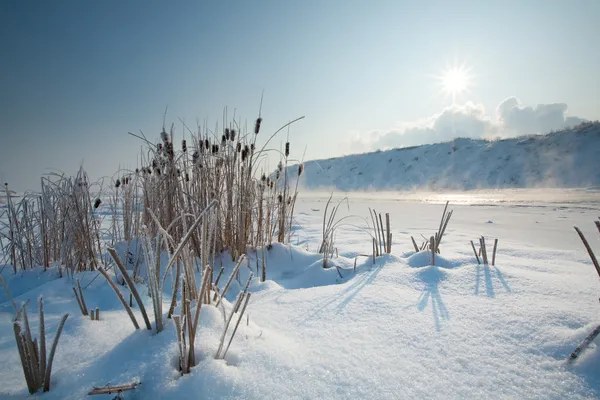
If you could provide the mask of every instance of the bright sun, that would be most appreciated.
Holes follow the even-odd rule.
[[[446,68],[438,78],[440,82],[444,94],[452,96],[452,101],[455,102],[457,96],[468,90],[471,83],[470,69],[464,65],[459,66],[455,65]]]

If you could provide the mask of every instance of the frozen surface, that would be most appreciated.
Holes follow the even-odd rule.
[[[166,330],[157,335],[142,329],[136,332],[112,291],[100,276],[85,289],[87,305],[101,308],[101,321],[93,322],[79,313],[68,278],[58,279],[55,270],[13,276],[9,267],[2,272],[19,303],[43,295],[46,306],[47,338],[53,338],[61,313],[70,313],[55,359],[51,392],[40,397],[51,399],[81,399],[93,387],[139,379],[143,384],[125,399],[310,398],[344,399],[351,398],[529,398],[552,399],[600,397],[600,351],[595,343],[574,366],[565,365],[564,359],[600,321],[599,308],[600,281],[572,226],[579,226],[599,253],[600,245],[593,221],[600,216],[600,196],[592,191],[502,192],[403,194],[393,193],[352,195],[340,209],[340,215],[356,215],[336,233],[336,245],[340,257],[331,259],[338,268],[322,269],[318,248],[327,196],[305,193],[298,202],[292,246],[275,245],[268,252],[267,282],[252,281],[249,324],[244,320],[225,361],[213,360],[224,321],[219,308],[203,307],[197,342],[198,365],[190,375],[180,377],[175,368],[177,351],[172,323],[166,319]],[[12,308],[0,292],[0,398],[15,399],[28,397],[12,334]],[[369,207],[390,215],[393,237],[392,253],[371,262],[372,243],[364,228]],[[434,266],[429,266],[429,252],[415,254],[410,239],[411,234],[418,242],[436,232],[446,196],[454,212]],[[495,267],[477,264],[469,242],[483,235],[490,241],[500,238]],[[234,281],[228,298],[231,302],[251,269],[255,272],[256,253],[250,252],[250,264],[241,268],[240,282]],[[85,287],[97,275],[89,272],[79,276]],[[37,329],[37,315],[30,306],[31,324]],[[150,301],[143,286],[139,287],[150,311]],[[165,312],[170,292],[170,281],[165,289]],[[233,266],[224,262],[227,277]]]

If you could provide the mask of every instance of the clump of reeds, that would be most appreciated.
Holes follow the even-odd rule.
[[[17,203],[13,201],[14,195],[5,183],[5,193],[7,200],[7,223],[0,221],[0,236],[9,240],[3,247],[3,252],[8,255],[14,272],[40,266],[47,268],[53,263],[57,263],[71,273],[79,271],[95,269],[98,264],[101,252],[100,233],[100,224],[94,212],[101,204],[92,200],[89,180],[84,170],[80,169],[75,177],[68,177],[64,175],[53,173],[41,179],[41,193],[24,195]]]
[[[322,233],[322,240],[318,252],[323,255],[323,268],[328,268],[330,258],[334,255],[335,234],[336,230],[341,224],[345,220],[352,216],[344,216],[346,217],[336,219],[339,208],[345,200],[348,206],[348,201],[347,197],[340,200],[334,205],[330,211],[329,210],[333,196],[333,193],[327,201],[323,216]]]
[[[369,208],[369,214],[370,214],[374,229],[373,241],[374,255],[378,257],[384,253],[390,254],[392,246],[392,235],[391,230],[389,213],[385,213],[386,219],[385,228],[381,213],[377,214],[376,210]]]
[[[447,211],[449,202],[447,201],[441,218],[439,227],[433,236],[427,237],[423,236],[423,241],[419,247],[413,236],[411,236],[411,239],[415,252],[426,250],[430,250],[432,253],[432,263],[435,257],[434,253],[440,253],[440,245],[451,217],[453,213],[453,210]]]
[[[479,265],[483,261],[484,266],[489,264],[488,259],[488,254],[485,239],[483,235],[479,239],[479,250],[477,250],[475,245],[473,241],[470,242],[476,258]],[[491,265],[495,267],[495,262],[498,242],[498,238],[494,239],[494,244],[492,254],[492,260]],[[479,259],[481,255],[481,260]]]
[[[29,392],[32,394],[43,388],[44,393],[50,390],[51,371],[53,362],[59,339],[68,316],[68,314],[63,315],[59,324],[48,358],[47,357],[45,327],[43,307],[43,301],[41,297],[39,300],[39,343],[37,338],[33,338],[26,310],[27,303],[24,304],[20,312],[22,320],[15,321],[13,325],[15,338],[25,378]]]

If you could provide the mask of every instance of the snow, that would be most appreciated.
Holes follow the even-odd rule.
[[[332,159],[309,161],[304,164],[304,172],[300,179],[301,187],[312,190],[333,188],[344,191],[370,190],[443,189],[470,189],[553,187],[580,187],[600,185],[600,122],[583,124],[573,128],[548,134],[490,141],[478,139],[458,138],[450,142],[350,155]],[[298,166],[290,166],[288,175],[294,180],[297,176]]]
[[[82,399],[92,387],[141,380],[140,388],[124,394],[125,399],[232,398],[265,399],[428,398],[596,398],[600,396],[600,352],[597,341],[573,366],[563,360],[600,321],[598,298],[600,290],[599,279],[572,225],[580,227],[594,248],[600,250],[598,234],[592,221],[600,216],[600,192],[572,191],[536,191],[384,194],[364,193],[349,196],[350,210],[340,206],[340,217],[353,214],[352,223],[339,228],[335,237],[339,255],[330,261],[340,268],[323,269],[321,256],[314,253],[320,244],[322,214],[328,197],[317,193],[302,193],[297,206],[296,226],[291,245],[274,244],[268,253],[267,282],[252,281],[248,325],[245,318],[225,360],[213,360],[224,322],[221,310],[211,306],[202,307],[197,341],[198,364],[189,375],[180,376],[176,369],[177,350],[173,323],[165,318],[165,330],[159,334],[142,329],[136,331],[109,285],[94,272],[79,273],[88,307],[100,307],[101,321],[93,321],[81,315],[71,289],[75,281],[67,277],[59,279],[55,269],[30,271],[13,277],[10,266],[2,272],[18,303],[44,296],[47,338],[53,339],[61,314],[70,313],[54,361],[51,392],[37,395],[48,399]],[[28,396],[12,333],[13,308],[0,293],[0,398],[19,399]],[[371,238],[361,229],[370,207],[390,215],[393,237],[392,253],[371,261]],[[437,230],[445,197],[457,200],[449,205],[454,212],[433,267],[428,252],[415,253],[409,236],[421,243],[421,233],[428,238]],[[499,237],[496,266],[478,265],[469,243],[482,235],[490,242]],[[225,301],[227,311],[251,270],[256,274],[256,253],[251,251]],[[137,286],[149,311],[152,307],[145,286]],[[31,304],[28,310],[33,330],[37,330],[37,314]],[[226,279],[235,266],[226,255],[223,259]],[[170,300],[171,280],[165,284],[165,312]]]

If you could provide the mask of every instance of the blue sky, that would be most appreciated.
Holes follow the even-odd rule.
[[[179,116],[194,127],[197,119],[208,119],[210,127],[221,120],[224,107],[248,119],[249,125],[256,118],[263,89],[264,136],[299,115],[307,118],[291,128],[292,155],[300,158],[306,146],[306,159],[330,157],[357,151],[450,139],[453,134],[477,137],[515,135],[568,124],[567,116],[600,120],[600,54],[596,47],[600,37],[599,0],[561,1],[330,1],[181,1],[166,2],[0,1],[0,106],[2,118],[0,156],[0,177],[16,189],[37,188],[40,175],[52,167],[73,175],[81,162],[93,177],[112,174],[119,166],[135,168],[140,142],[126,133],[142,130],[149,137],[158,138],[165,108],[168,104],[167,122],[175,122],[180,135]],[[471,68],[471,89],[457,98],[454,105],[441,93],[437,77],[454,60]],[[449,115],[454,123],[451,133],[444,124]],[[496,109],[501,103],[501,116]]]

